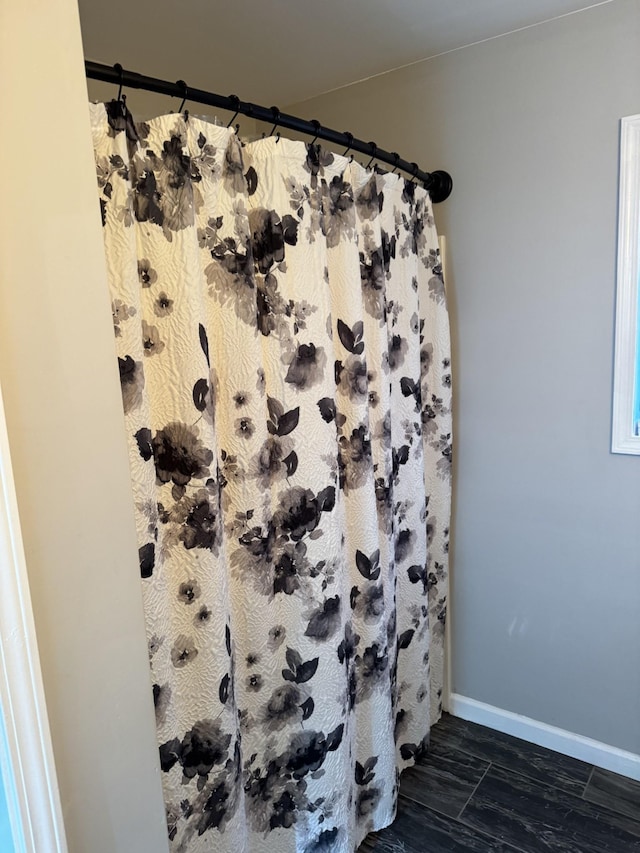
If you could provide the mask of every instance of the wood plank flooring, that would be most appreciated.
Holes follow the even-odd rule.
[[[430,749],[425,761],[402,774],[398,815],[392,826],[367,838],[357,853],[529,853],[640,853],[640,783],[495,731],[445,715],[432,730]]]

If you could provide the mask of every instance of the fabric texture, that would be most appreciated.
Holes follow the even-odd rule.
[[[428,193],[397,175],[370,170],[312,144],[269,137],[243,146],[232,130],[195,117],[169,114],[136,126],[116,102],[90,107],[134,496],[141,572],[169,838],[172,853],[352,853],[367,833],[392,822],[400,771],[424,751],[430,726],[440,715],[446,606],[451,447],[449,330],[436,232]]]

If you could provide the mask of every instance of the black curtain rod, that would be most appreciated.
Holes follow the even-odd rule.
[[[430,173],[421,171],[415,163],[404,160],[395,152],[388,152],[380,148],[373,142],[366,142],[356,138],[348,132],[340,132],[324,127],[316,120],[309,121],[283,113],[276,107],[269,108],[242,101],[235,95],[224,96],[189,87],[183,81],[171,82],[125,70],[118,64],[111,66],[91,61],[85,61],[86,77],[124,87],[141,89],[180,98],[189,102],[202,103],[249,117],[284,128],[325,140],[337,146],[347,146],[347,150],[361,153],[409,173],[411,177],[423,183],[435,204],[448,199],[452,189],[452,178],[446,171],[438,170]]]

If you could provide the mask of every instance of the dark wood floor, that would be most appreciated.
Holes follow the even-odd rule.
[[[397,819],[392,826],[366,839],[358,853],[546,853],[640,853],[640,783],[489,729],[445,715],[432,730],[429,755],[422,765],[407,770],[403,775]]]

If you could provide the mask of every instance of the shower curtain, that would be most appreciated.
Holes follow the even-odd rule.
[[[137,125],[119,103],[91,106],[93,139],[139,541],[139,556],[170,847],[173,853],[352,853],[368,832],[389,824],[394,818],[400,771],[420,757],[441,707],[443,641],[446,610],[451,444],[449,329],[436,233],[428,193],[397,175],[372,171],[312,144],[270,137],[243,145],[233,130],[192,116],[170,114]]]

